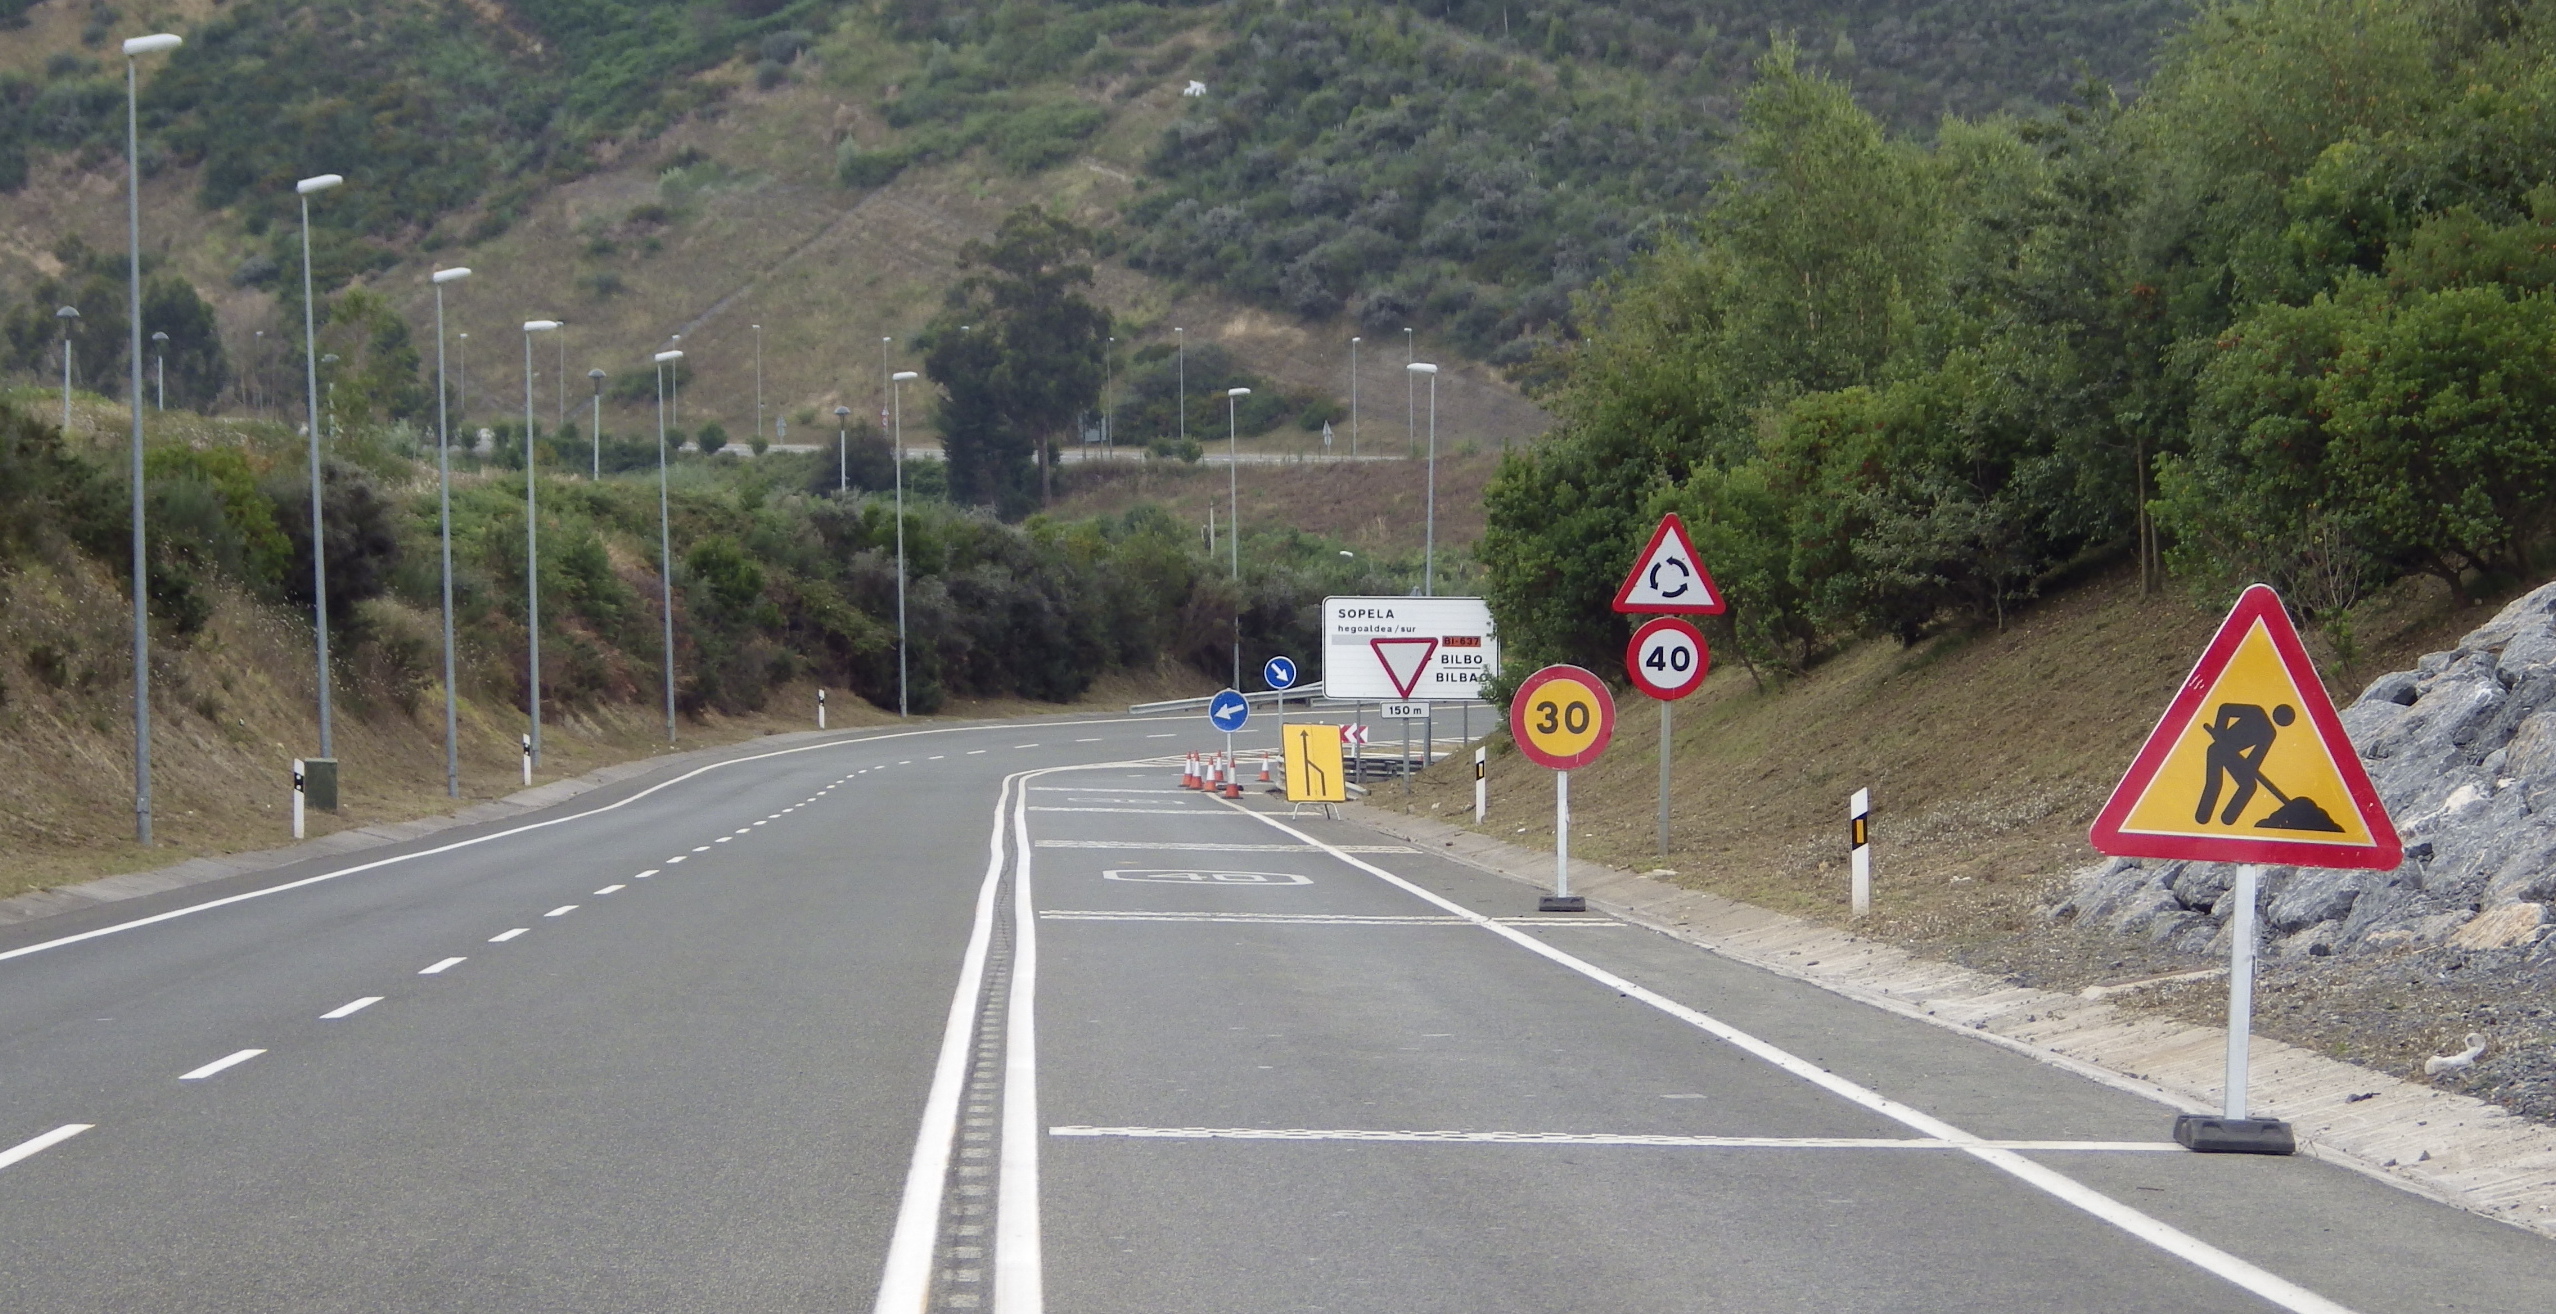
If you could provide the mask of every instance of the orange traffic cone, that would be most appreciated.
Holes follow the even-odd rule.
[[[1242,797],[1238,766],[1228,753],[1225,768],[1223,797],[1230,799],[1238,799]]]
[[[1270,783],[1272,779],[1270,767],[1270,756],[1265,751],[1260,766],[1258,779],[1260,783]]]

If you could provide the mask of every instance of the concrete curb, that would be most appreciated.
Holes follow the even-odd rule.
[[[1969,1035],[2183,1111],[2213,1112],[2221,1093],[2226,1032],[2133,1014],[2100,1000],[2017,986],[1985,973],[1927,959],[1832,927],[1575,858],[1571,886],[1594,908],[1728,957],[1883,1009]],[[2556,1129],[2529,1122],[2483,1101],[2432,1089],[2259,1036],[2252,1041],[2251,1089],[2256,1107],[2292,1122],[2305,1153],[2477,1214],[2556,1239]],[[1553,854],[1528,850],[1446,823],[1353,804],[1342,807],[1344,818],[1532,887],[1550,888]]]
[[[245,874],[276,869],[313,858],[342,856],[416,839],[453,828],[502,820],[555,805],[596,789],[662,769],[689,765],[742,753],[856,735],[861,728],[844,731],[802,731],[760,736],[725,745],[653,756],[610,765],[578,777],[548,782],[450,814],[355,828],[281,847],[191,860],[163,868],[114,876],[24,894],[0,901],[0,925],[10,925]]]

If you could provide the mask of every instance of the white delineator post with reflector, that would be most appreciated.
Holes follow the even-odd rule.
[[[1850,903],[1852,916],[1858,920],[1869,914],[1871,872],[1868,823],[1870,809],[1869,790],[1859,788],[1852,796],[1850,802]]]
[[[1569,772],[1594,762],[1605,750],[1615,729],[1615,706],[1602,680],[1583,668],[1561,663],[1540,669],[1522,682],[1510,705],[1511,734],[1523,755],[1556,773],[1556,892],[1539,900],[1540,912],[1586,912],[1585,899],[1569,892]]]
[[[1478,825],[1485,819],[1487,812],[1487,746],[1477,746],[1474,758],[1474,820]]]
[[[2252,1116],[2247,1104],[2256,903],[2262,864],[2392,871],[2402,863],[2403,845],[2275,590],[2257,583],[2241,595],[2100,813],[2088,835],[2094,849],[2113,856],[2239,864],[2232,894],[2228,1044],[2222,1116],[2180,1114],[2173,1129],[2176,1141],[2198,1152],[2290,1154],[2296,1143],[2286,1121]]]
[[[825,689],[818,689],[817,694],[817,717],[818,727],[821,731],[826,729],[826,707],[827,697]]]
[[[291,765],[291,817],[292,837],[297,841],[305,838],[306,781],[304,759],[293,759]]]

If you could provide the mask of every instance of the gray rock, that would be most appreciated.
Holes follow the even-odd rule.
[[[2284,933],[2297,933],[2324,922],[2338,922],[2347,917],[2363,890],[2363,873],[2355,871],[2315,869],[2300,871],[2268,906],[2264,919],[2275,929]]]

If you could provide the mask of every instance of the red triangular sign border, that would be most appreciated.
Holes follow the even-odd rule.
[[[1370,639],[1370,646],[1400,696],[1407,699],[1427,672],[1429,661],[1440,642],[1437,638],[1408,637]],[[1425,648],[1407,680],[1400,675],[1385,654],[1386,645],[1401,645],[1426,644]]]
[[[1638,555],[1614,598],[1613,609],[1619,613],[1640,614],[1719,615],[1727,609],[1725,602],[1678,515],[1671,511],[1665,514],[1648,542]],[[1686,560],[1694,563],[1698,580],[1708,602],[1691,604],[1632,603],[1631,598],[1646,568],[1662,546],[1673,535]]]
[[[2257,583],[2241,595],[2094,822],[2089,837],[2095,850],[2113,856],[2385,870],[2402,864],[2402,842],[2274,589]],[[2149,788],[2248,634],[2259,620],[2298,693],[2304,712],[2331,756],[2351,803],[2372,838],[2370,846],[2281,839],[2164,835],[2124,831],[2122,826]]]

